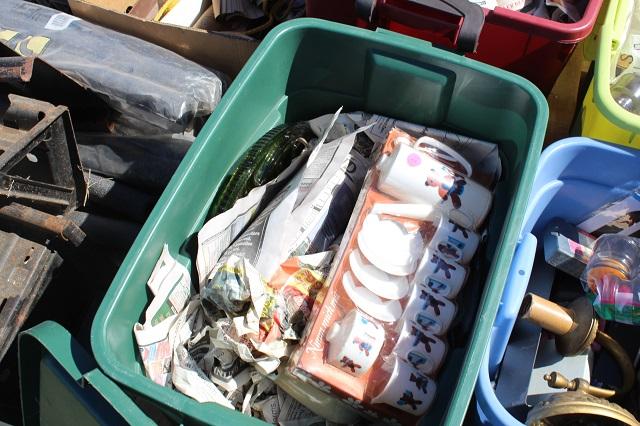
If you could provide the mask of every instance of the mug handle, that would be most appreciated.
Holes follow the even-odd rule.
[[[370,213],[378,214],[379,215],[384,214],[401,217],[405,217],[418,220],[427,220],[433,214],[434,208],[431,204],[411,203],[374,203],[371,209]]]
[[[470,163],[460,154],[457,151],[445,144],[432,137],[424,136],[420,138],[415,142],[416,146],[421,143],[432,146],[437,150],[444,152],[451,157],[457,162],[462,165],[465,170],[467,178],[472,176],[472,167]],[[438,155],[437,153],[432,154],[438,158],[442,158],[442,155]]]

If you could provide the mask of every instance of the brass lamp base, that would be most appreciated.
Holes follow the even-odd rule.
[[[640,424],[632,414],[620,406],[605,399],[582,392],[569,391],[562,393],[555,394],[547,400],[540,403],[531,409],[527,417],[526,424],[530,426],[553,426],[557,425],[566,426],[618,426],[631,425],[636,426]]]

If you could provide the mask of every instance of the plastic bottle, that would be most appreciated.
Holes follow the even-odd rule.
[[[584,278],[585,288],[593,297],[593,306],[598,315],[604,319],[629,324],[640,325],[640,278],[639,274],[640,258],[640,239],[610,234],[601,236],[596,242],[593,254],[585,270]]]
[[[617,79],[611,87],[611,94],[618,104],[628,111],[640,115],[640,75],[633,73],[629,73],[621,76]]]
[[[640,114],[640,50],[637,45],[640,41],[640,1],[635,1],[630,14],[626,19],[624,26],[626,36],[619,49],[617,60],[612,62],[611,77],[611,92],[612,96],[621,107],[635,114]]]

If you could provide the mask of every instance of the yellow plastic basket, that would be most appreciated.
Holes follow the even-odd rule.
[[[640,149],[640,116],[627,111],[616,103],[611,94],[609,85],[611,72],[611,65],[616,59],[625,37],[625,24],[634,6],[633,0],[610,0],[609,4],[598,42],[598,49],[595,61],[594,77],[585,97],[580,118],[580,135],[628,146]]]

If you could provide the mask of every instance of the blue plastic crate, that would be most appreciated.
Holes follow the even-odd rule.
[[[577,137],[562,140],[551,145],[542,153],[526,212],[518,246],[515,253],[492,331],[492,338],[482,362],[475,392],[479,424],[492,425],[522,425],[501,404],[495,394],[492,382],[503,356],[528,284],[538,243],[536,236],[544,229],[551,219],[561,218],[572,224],[580,223],[587,215],[605,204],[621,198],[640,186],[640,152],[586,138]]]

